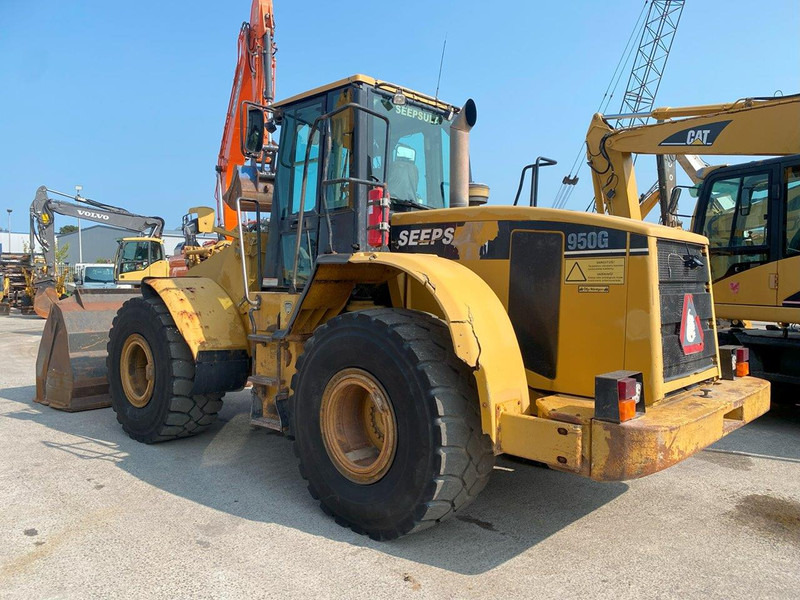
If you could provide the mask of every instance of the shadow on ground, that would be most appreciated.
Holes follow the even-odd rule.
[[[613,500],[628,488],[624,483],[601,483],[553,471],[523,462],[501,459],[486,489],[472,505],[456,518],[424,532],[389,543],[377,543],[338,526],[319,509],[299,475],[290,442],[281,436],[249,426],[249,393],[228,394],[219,422],[199,437],[149,446],[137,443],[124,434],[111,409],[66,414],[32,402],[34,386],[1,390],[0,396],[28,405],[22,409],[0,415],[0,428],[6,420],[32,421],[70,437],[41,435],[43,446],[86,460],[110,461],[139,479],[175,495],[245,519],[274,523],[359,547],[369,547],[388,554],[463,574],[476,574],[491,570]]]
[[[708,451],[714,451],[735,453],[800,463],[800,407],[788,402],[776,402],[774,398],[770,411],[755,421],[733,432],[712,446]]]

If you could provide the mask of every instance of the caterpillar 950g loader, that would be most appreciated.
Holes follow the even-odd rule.
[[[108,345],[108,369],[113,408],[128,435],[147,444],[187,436],[207,428],[215,418],[225,392],[253,385],[252,423],[286,433],[293,441],[310,492],[337,521],[376,539],[389,539],[430,526],[464,508],[487,483],[496,455],[507,453],[598,480],[636,479],[674,464],[769,410],[769,382],[736,375],[737,348],[717,348],[706,239],[695,234],[623,218],[540,208],[469,205],[484,200],[486,188],[469,183],[468,138],[477,113],[471,100],[463,108],[360,74],[272,105],[243,104],[243,148],[261,167],[251,195],[226,195],[239,230],[237,239],[181,277],[144,279],[141,296],[127,301],[115,317]],[[264,147],[264,133],[280,125],[280,144]],[[254,231],[243,231],[242,212],[256,212]],[[268,233],[257,229],[268,212]]]

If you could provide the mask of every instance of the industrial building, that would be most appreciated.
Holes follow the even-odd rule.
[[[119,239],[138,235],[138,233],[114,227],[99,224],[81,228],[81,232],[75,231],[57,236],[59,247],[69,246],[65,262],[72,265],[82,262],[97,262],[112,261],[116,252]],[[174,255],[176,245],[184,241],[183,234],[178,230],[165,230],[163,234],[164,249],[167,256]]]

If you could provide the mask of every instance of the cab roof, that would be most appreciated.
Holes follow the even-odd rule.
[[[409,99],[446,111],[451,110],[458,112],[458,108],[435,98],[395,84],[377,79],[361,74],[356,74],[351,76],[313,89],[274,103],[272,107],[281,108],[306,98],[311,97],[335,89],[347,86],[356,83],[361,83],[393,94],[398,91],[402,91]]]

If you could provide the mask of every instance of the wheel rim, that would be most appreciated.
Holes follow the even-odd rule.
[[[391,466],[397,447],[397,428],[393,407],[384,389],[372,375],[360,369],[350,368],[337,373],[328,383],[323,393],[320,412],[322,438],[328,455],[339,472],[351,481],[361,484],[375,483],[383,477]]]
[[[152,352],[148,343],[140,334],[132,334],[126,339],[122,349],[120,364],[121,381],[125,395],[130,403],[137,408],[144,408],[151,399],[154,387],[154,364]]]

